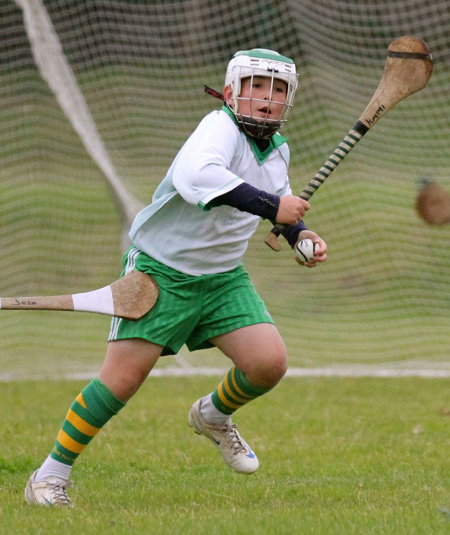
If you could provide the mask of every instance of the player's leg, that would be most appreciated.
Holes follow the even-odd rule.
[[[133,338],[109,342],[105,360],[98,376],[99,380],[103,382],[117,398],[123,402],[127,402],[136,392],[148,376],[159,358],[163,347],[143,339]]]
[[[28,482],[25,492],[26,502],[44,505],[72,505],[66,493],[68,479],[74,462],[99,431],[113,416],[119,412],[144,381],[159,358],[162,347],[138,338],[109,342],[104,363],[98,377],[92,380],[75,399],[68,412],[50,454],[39,469],[34,472]]]
[[[287,363],[286,347],[276,326],[271,323],[261,323],[247,326],[213,338],[211,342],[232,360],[238,370],[244,373],[248,382],[262,389],[271,389],[279,382],[286,373]]]
[[[234,364],[216,390],[209,395],[205,401],[203,411],[204,416],[217,421],[229,417],[239,408],[256,398],[266,393],[274,387],[285,374],[287,365],[286,347],[275,325],[267,323],[262,323],[244,327],[216,337],[212,341]]]
[[[193,404],[189,416],[189,423],[198,433],[207,436],[219,449],[226,463],[239,473],[251,474],[260,466],[257,457],[240,435],[231,421],[232,414],[239,408],[269,391],[279,382],[286,372],[286,350],[285,345],[276,327],[268,322],[244,327],[210,339],[220,350],[232,360],[234,364],[216,390]]]

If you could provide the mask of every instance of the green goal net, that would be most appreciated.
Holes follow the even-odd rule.
[[[300,76],[295,108],[283,133],[288,139],[291,151],[290,177],[294,191],[299,194],[362,113],[382,77],[388,44],[401,35],[415,35],[425,40],[432,50],[436,68],[427,88],[400,103],[368,133],[313,198],[305,222],[329,243],[329,261],[313,270],[298,267],[287,244],[276,254],[262,243],[271,226],[263,220],[250,245],[245,264],[286,340],[292,368],[386,367],[392,369],[421,368],[446,370],[450,335],[450,269],[449,226],[428,226],[414,212],[419,181],[432,178],[450,193],[448,131],[450,72],[450,0],[351,1],[347,0],[258,0],[218,2],[210,0],[133,1],[111,0],[5,0],[0,5],[0,296],[78,293],[101,287],[118,278],[129,222],[138,208],[148,203],[179,148],[204,115],[221,104],[202,92],[204,83],[221,91],[227,62],[236,50],[257,47],[273,48],[295,60]],[[0,311],[1,332],[0,377],[5,378],[94,373],[101,365],[109,328],[109,318],[85,313]],[[161,361],[160,368],[175,367],[185,374],[196,368],[227,365],[214,351],[190,354],[183,349],[179,355]]]

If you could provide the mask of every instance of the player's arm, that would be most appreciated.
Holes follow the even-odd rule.
[[[273,223],[283,223],[288,225],[282,234],[293,248],[298,239],[299,234],[302,230],[306,230],[306,226],[301,219],[305,213],[309,208],[309,203],[300,198],[291,195],[281,196],[274,195],[254,187],[247,183],[242,183],[230,191],[217,197],[207,204],[206,209],[212,208],[215,206],[226,205],[234,207],[238,209],[264,218],[269,220]]]

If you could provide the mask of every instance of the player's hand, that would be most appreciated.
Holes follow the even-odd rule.
[[[309,238],[313,241],[316,245],[313,262],[302,262],[295,254],[295,259],[298,264],[311,268],[316,267],[318,262],[325,262],[327,259],[327,245],[325,241],[321,238],[315,232],[308,230],[302,230],[299,234],[298,241]]]
[[[280,202],[275,222],[288,225],[295,225],[305,216],[306,211],[310,209],[310,203],[307,201],[297,196],[280,196]]]

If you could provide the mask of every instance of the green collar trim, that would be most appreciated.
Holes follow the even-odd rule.
[[[227,113],[231,118],[236,125],[239,126],[237,122],[236,118],[228,106],[224,105],[223,105],[221,109],[223,111]]]
[[[267,159],[274,149],[276,149],[283,144],[287,142],[286,138],[277,133],[272,136],[269,141],[269,144],[265,150],[261,151],[257,144],[256,140],[244,133],[257,160],[260,165]],[[232,112],[227,106],[223,106],[222,111],[226,112],[232,119],[239,128],[239,125],[236,118]]]

